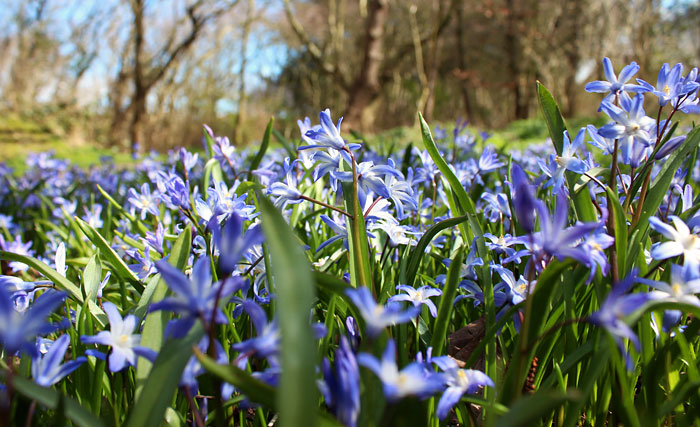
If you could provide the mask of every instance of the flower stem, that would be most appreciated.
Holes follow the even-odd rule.
[[[354,218],[354,216],[346,211],[328,204],[324,202],[314,199],[304,195],[301,195],[300,198],[307,201],[317,204],[324,207],[340,213],[352,219]]]

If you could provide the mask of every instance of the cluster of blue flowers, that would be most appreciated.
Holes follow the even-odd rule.
[[[302,144],[295,150],[273,150],[251,167],[252,152],[241,150],[205,127],[205,153],[172,152],[165,161],[155,155],[144,158],[132,169],[120,170],[109,164],[84,171],[45,153],[29,157],[27,173],[17,177],[0,164],[0,248],[3,252],[0,282],[0,345],[5,358],[30,355],[32,380],[43,387],[52,387],[77,369],[93,369],[97,360],[105,360],[113,373],[156,360],[159,349],[141,339],[146,321],[157,312],[167,313],[162,340],[184,338],[200,323],[207,332],[196,347],[220,363],[233,365],[276,388],[281,374],[281,334],[258,204],[259,197],[270,197],[300,238],[315,271],[344,279],[348,289],[336,296],[353,309],[340,316],[319,300],[308,316],[321,348],[330,350],[319,359],[317,384],[326,406],[343,425],[356,426],[363,407],[361,366],[380,379],[384,398],[391,404],[410,396],[422,399],[440,395],[434,414],[445,420],[466,394],[481,394],[484,387],[498,387],[493,365],[485,372],[427,344],[431,326],[439,321],[438,307],[451,306],[450,333],[495,311],[497,320],[512,312],[497,332],[515,339],[528,316],[527,305],[550,264],[570,261],[583,286],[595,286],[598,299],[581,319],[610,332],[632,371],[635,367],[627,345],[641,347],[634,323],[649,304],[679,304],[649,318],[658,334],[682,331],[689,317],[683,306],[700,307],[700,216],[693,192],[700,177],[700,164],[669,161],[690,139],[672,119],[678,114],[700,113],[698,69],[683,74],[682,64],[662,66],[655,86],[641,79],[629,84],[640,68],[633,62],[616,75],[609,59],[603,59],[604,80],[588,83],[586,91],[605,94],[599,109],[612,120],[600,128],[590,126],[578,130],[572,141],[568,130],[561,133],[561,145],[553,155],[550,141],[507,156],[489,144],[488,134],[472,134],[460,120],[451,133],[439,127],[434,136],[449,169],[474,203],[469,225],[472,237],[457,227],[440,228],[426,243],[420,239],[440,221],[462,216],[464,206],[431,151],[412,148],[384,155],[341,136],[341,119],[334,123],[329,110],[320,112],[320,124],[299,120]],[[351,230],[359,221],[358,211],[362,216],[375,285],[351,287],[350,247],[359,245]],[[208,371],[193,355],[181,374],[180,387],[188,393],[194,420],[206,419],[207,398],[197,380]],[[634,231],[641,220],[650,227],[635,259],[618,265],[620,226]],[[467,253],[459,269],[455,298],[448,300],[446,271],[459,247]],[[644,218],[651,183],[661,182],[671,164],[678,164],[654,209]],[[172,257],[175,242],[184,232],[193,233],[181,268]],[[408,258],[420,250],[427,254],[417,275],[406,280]],[[406,337],[406,330],[415,330],[415,339],[400,346],[413,356],[397,360],[396,336]],[[651,95],[659,101],[656,118],[647,116],[643,107]],[[224,382],[219,393],[225,401],[242,391]],[[577,200],[582,197],[593,208],[583,221]],[[160,279],[169,289],[151,301]],[[344,202],[356,196],[357,210]],[[66,288],[65,282],[76,284],[77,294]]]

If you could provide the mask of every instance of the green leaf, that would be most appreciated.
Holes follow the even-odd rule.
[[[204,329],[198,321],[185,338],[176,340],[171,340],[166,343],[158,354],[140,395],[137,399],[127,421],[127,426],[158,426],[162,423],[166,410],[170,405],[179,383],[183,371],[189,359],[192,355],[192,349],[204,335]]]
[[[538,100],[544,116],[550,135],[553,144],[557,154],[561,156],[563,148],[563,133],[566,129],[564,121],[559,108],[551,93],[538,81],[536,85]]]
[[[289,155],[291,160],[297,159],[297,153],[293,143],[285,137],[280,132],[275,129],[272,129],[272,133],[280,144],[282,145]]]
[[[240,392],[253,402],[263,405],[271,409],[277,409],[277,390],[271,386],[252,376],[250,374],[234,365],[226,365],[218,364],[215,360],[204,354],[198,348],[194,348],[194,353],[204,369],[227,383],[232,384]]]
[[[462,246],[457,252],[453,258],[448,269],[446,281],[440,301],[437,317],[433,326],[431,345],[433,349],[433,355],[438,357],[442,355],[453,307],[453,302],[457,292],[457,288],[464,259],[464,249]]]
[[[102,267],[99,258],[99,251],[91,257],[84,271],[82,279],[83,283],[83,287],[86,296],[90,301],[95,301],[97,296],[97,292],[102,279]]]
[[[567,402],[579,400],[581,398],[579,394],[573,391],[565,394],[558,391],[550,390],[541,390],[532,395],[529,395],[520,399],[513,404],[508,412],[498,419],[498,425],[501,427],[539,425],[538,422],[558,408]]]
[[[626,276],[626,257],[628,250],[628,232],[626,219],[624,215],[622,207],[617,196],[609,186],[605,186],[605,189],[613,209],[614,221],[614,231],[616,255],[617,257],[618,271],[621,277]]]
[[[272,129],[274,121],[274,118],[270,118],[268,123],[262,140],[261,145],[255,157],[252,161],[249,170],[247,179],[250,181],[253,177],[252,172],[258,168],[268,148]]]
[[[423,235],[416,245],[412,250],[408,261],[408,265],[406,271],[406,280],[401,282],[406,284],[411,287],[415,281],[415,277],[426,249],[432,240],[437,234],[446,229],[460,224],[468,219],[467,215],[458,217],[450,218],[439,222],[428,229]]]
[[[309,319],[310,310],[315,299],[313,278],[311,274],[311,267],[302,249],[297,243],[294,234],[280,213],[267,198],[259,198],[262,217],[262,224],[270,256],[275,292],[277,296],[277,313],[279,317],[281,339],[281,376],[278,403],[282,426],[315,426],[317,422],[317,388],[315,382],[316,347]]]
[[[35,258],[29,256],[21,255],[3,251],[0,251],[0,259],[22,262],[33,268],[53,282],[56,287],[67,292],[81,304],[85,301],[81,291],[74,284],[41,261]],[[91,312],[101,326],[107,325],[107,318],[101,308],[92,301],[90,301],[89,306]]]
[[[460,213],[463,214],[467,213],[476,214],[476,210],[474,204],[469,197],[460,181],[449,167],[446,161],[441,156],[432,136],[429,126],[423,117],[419,112],[419,118],[424,146],[425,146],[432,159],[442,174],[447,180],[451,189],[455,194],[460,205],[461,209]],[[463,236],[466,241],[472,241],[467,236]]]
[[[538,81],[536,86],[537,91],[538,101],[542,110],[550,135],[553,144],[556,151],[557,155],[561,155],[563,148],[563,133],[567,130],[559,108],[551,93]],[[565,174],[568,187],[573,200],[574,206],[578,219],[585,222],[591,222],[597,220],[595,208],[587,191],[576,191],[576,184],[579,176],[568,170]]]
[[[203,179],[202,187],[205,200],[207,200],[208,196],[208,192],[206,190],[209,188],[212,177],[216,181],[220,182],[223,181],[223,173],[220,164],[216,158],[211,158],[206,162],[202,179]]]
[[[366,228],[362,208],[357,201],[353,187],[353,183],[343,181],[342,186],[346,209],[354,218],[345,218],[348,232],[348,247],[351,272],[351,284],[355,287],[363,286],[370,287],[372,284],[372,276],[369,253],[369,243],[367,237]]]
[[[531,295],[527,296],[524,318],[510,364],[504,381],[504,385],[500,397],[501,402],[508,403],[515,397],[519,395],[524,383],[528,368],[531,362],[531,355],[534,350],[534,345],[543,328],[545,321],[550,310],[550,301],[556,289],[555,285],[561,282],[561,275],[564,270],[571,267],[574,263],[571,259],[561,262],[555,260],[550,263],[540,275],[537,281],[537,285]],[[576,285],[573,281],[566,286],[572,286]]]
[[[75,221],[82,231],[88,238],[102,253],[105,260],[114,266],[114,272],[122,278],[131,282],[139,293],[143,292],[143,286],[136,275],[126,264],[99,232],[86,222],[76,216]]]
[[[110,195],[97,183],[97,188],[100,193],[122,214],[131,222],[136,221],[135,217],[124,209],[121,204],[120,204]]]
[[[61,405],[65,417],[69,419],[77,425],[87,427],[98,427],[104,425],[101,420],[97,418],[77,402],[71,398],[61,394],[54,389],[42,387],[25,378],[16,375],[12,377],[13,387],[15,391],[30,399],[35,400],[41,405],[51,410],[58,410]],[[3,382],[7,378],[7,374],[3,372]]]
[[[167,311],[161,310],[150,313],[146,318],[142,333],[142,345],[158,352],[161,349],[165,327],[173,314]],[[168,261],[172,265],[180,270],[184,270],[186,266],[191,250],[192,237],[190,227],[185,227],[184,230],[173,245]],[[161,300],[165,297],[169,289],[164,280],[159,279],[158,283],[153,291],[148,290],[151,286],[150,281],[148,287],[143,293],[136,309],[139,314],[145,311],[150,304]],[[144,383],[148,377],[152,366],[151,362],[144,358],[140,358],[137,366],[136,377],[136,397],[138,398],[143,389]]]

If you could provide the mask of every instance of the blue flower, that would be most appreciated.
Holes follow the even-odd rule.
[[[399,302],[389,302],[386,306],[377,304],[370,292],[368,288],[362,287],[355,289],[347,289],[346,293],[357,307],[365,321],[367,332],[370,337],[376,337],[384,329],[389,326],[407,322],[419,315],[420,311],[420,307],[413,306],[404,311]]]
[[[243,233],[243,224],[244,220],[234,211],[220,229],[217,223],[210,222],[210,228],[212,231],[216,245],[219,250],[219,265],[224,275],[227,276],[232,273],[240,260],[253,246],[258,245],[263,242],[264,238],[262,227],[258,226],[253,226]]]
[[[241,277],[228,277],[220,283],[213,284],[212,279],[209,258],[203,257],[197,260],[192,269],[192,274],[189,279],[179,270],[165,261],[156,261],[156,267],[161,274],[163,279],[175,295],[167,297],[160,301],[154,303],[150,306],[149,311],[165,310],[180,314],[182,317],[174,322],[169,329],[174,332],[173,337],[178,338],[184,337],[198,318],[211,323],[212,313],[217,324],[226,323],[228,319],[218,306],[214,307],[218,297],[220,303],[226,302],[229,296],[243,286],[246,282]]]
[[[660,281],[639,278],[638,281],[651,287],[657,290],[651,292],[653,299],[683,303],[700,307],[700,300],[695,294],[700,293],[700,278],[696,269],[689,267],[682,267],[672,263],[670,282],[668,283]]]
[[[669,225],[654,217],[649,218],[649,224],[651,228],[660,233],[670,240],[662,243],[655,243],[651,249],[651,258],[660,260],[682,255],[684,256],[684,264],[693,266],[697,269],[700,265],[700,236],[691,232],[683,220],[675,216],[669,216],[674,223],[675,229]]]
[[[136,209],[140,210],[140,218],[144,220],[148,212],[155,216],[159,216],[158,203],[161,197],[157,191],[151,193],[148,183],[143,183],[141,187],[141,193],[137,192],[134,188],[130,188],[128,193],[129,197],[128,198],[129,203]]]
[[[253,301],[247,300],[242,301],[243,310],[247,313],[256,329],[257,336],[233,345],[233,349],[241,353],[243,358],[247,359],[251,355],[256,355],[261,358],[272,358],[272,362],[276,365],[276,358],[279,351],[281,340],[281,336],[278,321],[269,322],[263,309]]]
[[[519,165],[514,163],[511,167],[511,171],[512,183],[511,187],[514,213],[519,225],[528,233],[533,232],[535,225],[535,207],[539,202],[535,196],[533,187],[528,178],[527,175]]]
[[[341,336],[339,346],[335,353],[334,363],[335,373],[331,369],[330,361],[326,358],[323,363],[323,375],[324,379],[321,383],[321,389],[325,402],[331,409],[340,422],[349,427],[353,427],[357,425],[360,409],[360,378],[358,362],[348,340],[345,336]]]
[[[97,335],[91,336],[81,336],[81,342],[88,344],[98,344],[110,346],[111,350],[109,356],[109,369],[113,372],[120,371],[128,366],[136,366],[136,355],[149,359],[149,361],[154,361],[157,355],[152,349],[140,346],[141,336],[133,333],[137,330],[139,319],[134,315],[127,315],[123,319],[116,306],[109,302],[103,302],[103,308],[108,318],[110,327],[110,331],[100,331]]]
[[[453,358],[446,356],[432,358],[432,362],[440,368],[444,373],[444,377],[447,388],[439,400],[437,408],[437,415],[440,420],[444,419],[452,408],[460,401],[462,396],[466,393],[473,394],[480,388],[486,386],[495,387],[494,382],[484,373],[478,370],[466,369],[460,369]]]
[[[587,168],[584,162],[575,156],[576,152],[584,142],[585,136],[585,129],[581,128],[572,143],[567,130],[563,132],[563,145],[561,155],[554,156],[552,163],[554,170],[544,164],[543,160],[538,160],[541,170],[551,176],[551,179],[547,182],[546,187],[551,186],[554,193],[558,192],[564,181],[564,173],[567,170],[580,174],[587,172]]]
[[[47,353],[43,356],[38,353],[32,359],[32,364],[31,368],[33,381],[39,385],[45,387],[49,387],[55,384],[75,370],[83,363],[87,361],[86,357],[82,356],[63,364],[64,357],[70,341],[70,337],[64,334],[55,341],[49,348]]]
[[[656,121],[646,115],[643,106],[644,97],[639,93],[634,99],[622,98],[621,102],[622,108],[605,101],[601,105],[601,109],[615,121],[615,123],[610,123],[602,127],[598,130],[598,134],[602,137],[612,139],[619,139],[619,145],[624,163],[629,164],[632,159],[640,155],[635,156],[635,152],[649,148],[650,150],[655,136],[651,134],[656,125]]]
[[[305,140],[311,143],[311,145],[299,147],[304,149],[313,148],[332,148],[338,150],[344,150],[348,148],[340,133],[340,128],[342,120],[342,116],[338,121],[336,126],[333,123],[331,117],[330,109],[326,109],[320,113],[320,126],[316,126],[307,130],[304,134]]]
[[[488,172],[499,168],[506,165],[498,159],[498,155],[492,146],[487,146],[483,151],[479,159],[478,163],[478,167],[479,171],[484,172]]]
[[[437,308],[433,302],[429,298],[442,295],[442,291],[441,290],[427,285],[416,289],[410,286],[404,285],[398,285],[395,289],[406,292],[405,294],[399,294],[392,296],[387,300],[391,302],[396,301],[408,301],[413,303],[413,305],[417,307],[423,304],[427,306],[432,316],[437,318]]]
[[[700,83],[696,82],[691,79],[682,79],[683,64],[677,63],[671,68],[668,63],[664,63],[658,75],[656,88],[645,81],[638,79],[639,83],[644,86],[647,91],[649,91],[658,97],[658,102],[660,106],[664,106],[671,102],[675,107],[680,99],[679,98],[697,90],[700,86]]]
[[[632,271],[627,278],[613,286],[613,288],[610,292],[598,311],[592,314],[589,319],[592,324],[604,328],[612,335],[620,350],[626,357],[627,368],[631,370],[633,366],[632,361],[626,350],[624,339],[629,339],[634,345],[639,352],[640,345],[639,340],[634,332],[624,319],[640,309],[644,304],[652,299],[651,293],[640,293],[626,294],[629,289],[636,280],[637,282],[636,271]]]
[[[608,94],[605,99],[620,95],[625,92],[640,93],[650,91],[644,86],[626,83],[641,69],[634,61],[623,68],[618,76],[616,76],[611,62],[609,58],[605,57],[603,61],[604,74],[607,81],[594,81],[586,84],[585,89],[587,92],[604,93]]]
[[[129,267],[133,272],[137,274],[140,280],[145,280],[147,277],[156,272],[156,268],[154,263],[151,259],[150,254],[150,246],[146,245],[144,249],[144,256],[141,256],[140,252],[135,249],[130,252],[131,256],[138,262],[135,264],[129,265]]]
[[[47,322],[46,318],[63,302],[65,295],[55,291],[47,291],[35,300],[24,313],[17,312],[12,297],[5,286],[0,286],[0,344],[7,354],[13,354],[20,350],[32,356],[37,355],[36,336],[47,334],[55,330],[56,326]]]
[[[395,361],[395,345],[393,340],[389,340],[381,361],[369,354],[363,353],[358,355],[358,363],[373,371],[382,382],[384,395],[388,401],[395,402],[406,396],[416,396],[420,398],[427,398],[445,389],[445,380],[442,374],[436,373],[426,369],[423,363],[413,362],[400,371]]]

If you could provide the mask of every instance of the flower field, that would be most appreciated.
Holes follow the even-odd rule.
[[[698,70],[664,64],[655,85],[634,77],[640,68],[633,62],[617,72],[607,58],[603,60],[604,81],[590,82],[585,89],[601,99],[600,113],[610,120],[605,126],[567,130],[553,95],[538,82],[537,97],[552,138],[520,151],[499,150],[490,145],[488,135],[471,133],[461,121],[453,129],[433,128],[419,115],[422,139],[401,147],[344,138],[329,109],[299,123],[300,138],[293,142],[276,133],[271,120],[258,147],[242,150],[204,126],[203,152],[175,151],[165,160],[146,156],[126,170],[109,164],[82,170],[46,153],[30,156],[26,173],[14,174],[0,163],[0,425],[72,424],[81,426],[234,425],[248,426],[521,425],[696,425],[700,423],[700,238],[699,161],[700,130],[679,125],[679,117],[700,113]]]

